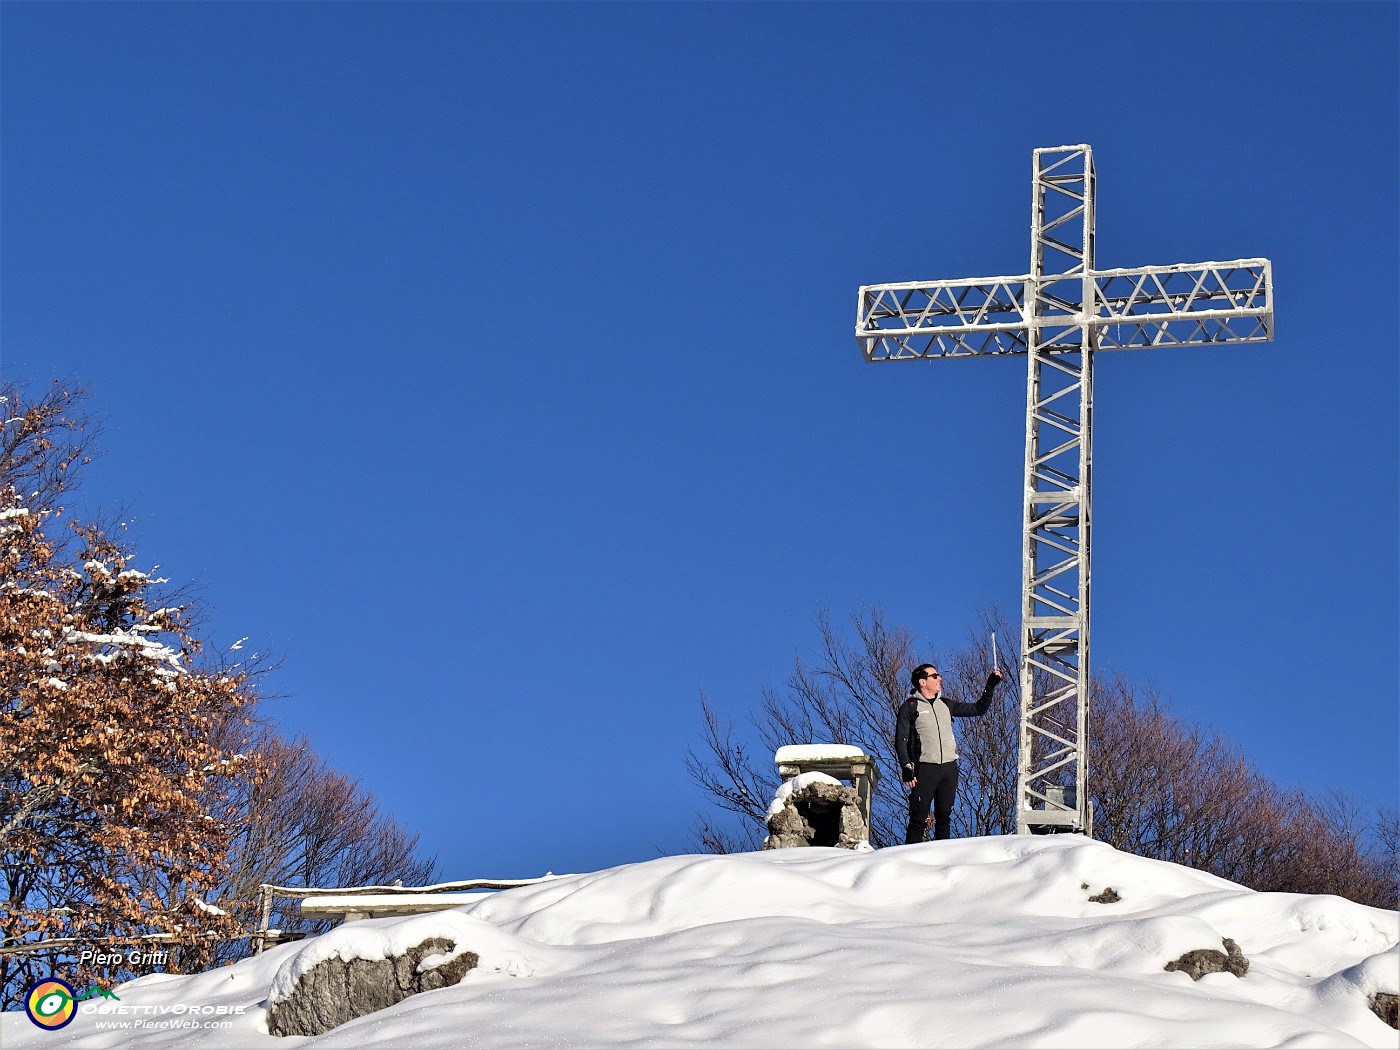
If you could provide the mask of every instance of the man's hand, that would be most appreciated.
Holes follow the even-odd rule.
[[[916,786],[917,782],[917,778],[915,778],[904,782],[904,786],[911,789]]]
[[[1003,676],[1003,673],[999,667],[994,667],[992,672],[993,676],[1000,680]]]

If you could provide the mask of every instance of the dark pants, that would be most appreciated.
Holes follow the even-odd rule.
[[[924,840],[928,815],[932,806],[934,817],[934,839],[947,839],[951,837],[951,815],[956,794],[958,778],[958,764],[956,760],[944,763],[919,763],[917,767],[916,784],[910,795],[909,821],[906,833],[906,844],[918,843]]]

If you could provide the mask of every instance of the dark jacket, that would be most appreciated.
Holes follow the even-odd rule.
[[[914,778],[920,758],[921,746],[919,736],[916,729],[917,703],[922,697],[917,689],[911,689],[909,696],[899,709],[897,716],[895,738],[895,748],[901,771],[901,780],[906,782]],[[1001,679],[990,674],[980,697],[975,703],[969,702],[950,701],[940,697],[952,717],[974,717],[983,715],[987,711],[994,692]]]

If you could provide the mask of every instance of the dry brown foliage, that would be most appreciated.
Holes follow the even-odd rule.
[[[200,646],[192,607],[162,588],[166,582],[140,570],[133,551],[94,525],[65,520],[59,500],[74,487],[96,428],[80,414],[84,390],[56,383],[33,399],[14,383],[0,385],[0,819],[0,947],[11,948],[66,937],[73,944],[36,953],[0,953],[0,995],[9,1006],[33,980],[58,972],[77,985],[126,979],[129,968],[78,966],[79,947],[167,949],[167,971],[188,972],[247,953],[260,882],[339,885],[429,877],[434,865],[414,857],[417,840],[380,812],[370,793],[317,759],[305,740],[287,742],[255,717],[255,681],[271,667],[256,659],[236,665]],[[134,941],[152,934],[167,938],[154,944]]]
[[[47,536],[60,510],[31,511],[11,485],[0,488],[0,834],[6,908],[0,924],[6,944],[67,936],[94,943],[104,938],[166,933],[187,967],[207,958],[211,939],[232,932],[231,918],[203,907],[205,896],[222,881],[231,812],[208,812],[204,800],[218,779],[250,773],[249,759],[216,745],[214,736],[248,700],[245,678],[235,673],[208,674],[194,666],[200,649],[183,609],[151,600],[159,582],[133,566],[131,554],[95,530],[75,525],[77,558],[63,558]],[[30,961],[0,955],[0,978],[26,967]],[[74,966],[70,971],[78,982],[98,977]]]

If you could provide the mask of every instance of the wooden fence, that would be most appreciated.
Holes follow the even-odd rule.
[[[462,901],[444,897],[439,903],[431,900],[432,895],[506,889],[542,883],[565,877],[547,873],[535,878],[514,880],[482,879],[436,884],[424,887],[376,886],[320,888],[316,887],[287,887],[264,883],[259,888],[257,929],[221,939],[226,940],[248,939],[254,943],[254,954],[260,954],[268,945],[298,939],[306,935],[269,928],[274,902],[278,899],[299,899],[304,903],[315,898],[326,898],[326,905],[315,910],[319,918],[351,918],[442,910],[460,905]],[[63,938],[0,947],[0,955],[23,954],[78,946],[125,945],[174,940],[171,933],[156,933],[129,937]],[[367,898],[357,905],[354,898]]]

